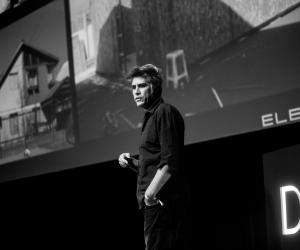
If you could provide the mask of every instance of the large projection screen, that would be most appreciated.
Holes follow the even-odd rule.
[[[30,132],[23,133],[21,142],[16,160],[22,161],[22,174],[19,174],[13,158],[9,158],[2,134],[0,140],[2,146],[0,163],[2,170],[16,168],[8,174],[0,175],[4,179],[15,178],[14,175],[26,176],[115,160],[122,151],[137,154],[143,111],[138,109],[133,102],[130,84],[125,81],[125,76],[134,65],[153,63],[161,68],[164,76],[163,91],[163,99],[177,107],[185,118],[186,128],[186,145],[294,123],[300,121],[300,76],[298,72],[300,65],[300,0],[285,1],[281,0],[251,1],[205,1],[191,0],[187,1],[155,0],[56,0],[29,14],[0,30],[1,42],[1,51],[0,69],[1,79],[5,79],[9,76],[14,77],[12,58],[14,63],[19,62],[15,55],[20,47],[30,45],[39,48],[53,63],[48,68],[48,76],[55,84],[48,98],[32,101],[31,105],[37,105],[40,110],[47,110],[50,114],[37,123],[34,114],[29,120],[33,124]],[[5,127],[16,132],[16,115],[8,112],[9,108],[0,103],[0,107],[8,114],[10,125],[6,125],[7,118],[1,116],[1,134]],[[49,129],[47,150],[44,149],[42,127],[47,121],[51,125]],[[35,92],[35,71],[31,70],[28,77]],[[14,97],[6,94],[1,80],[0,94],[11,101]],[[32,133],[37,135],[42,145],[29,142]],[[56,113],[50,113],[52,105],[57,109]],[[42,161],[43,166],[31,168]],[[70,86],[69,92],[65,90],[64,85]],[[20,110],[25,110],[25,105],[19,105]],[[24,115],[20,122],[28,119]]]

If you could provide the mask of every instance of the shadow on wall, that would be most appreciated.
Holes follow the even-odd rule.
[[[189,1],[185,0],[175,1],[133,0],[133,8],[136,15],[135,23],[136,29],[135,36],[136,42],[137,60],[139,64],[152,62],[165,69],[165,56],[170,52],[180,49],[184,51],[187,62],[189,64],[202,57],[208,53],[225,44],[242,33],[247,31],[252,28],[250,24],[223,2],[218,0],[201,1],[193,0]]]
[[[202,57],[208,53],[225,44],[234,38],[252,28],[250,24],[246,21],[230,7],[221,1],[217,0],[204,1],[190,0],[171,1],[171,0],[138,0],[127,1],[120,1],[91,1],[90,7],[91,17],[94,27],[95,38],[97,54],[97,72],[103,75],[119,75],[126,72],[135,64],[153,63],[165,69],[166,59],[166,55],[171,52],[180,49],[184,51],[188,65]],[[244,8],[244,12],[249,11]]]

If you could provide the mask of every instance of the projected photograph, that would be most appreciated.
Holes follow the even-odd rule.
[[[74,146],[71,84],[68,64],[64,1],[60,0],[46,5],[0,30],[1,41],[0,52],[1,56],[0,61],[0,164],[35,156]]]
[[[228,1],[214,0],[205,1],[191,0],[187,1],[143,0],[71,0],[70,4],[74,66],[79,118],[80,138],[82,142],[119,134],[127,131],[140,130],[142,115],[133,102],[130,85],[123,79],[133,66],[152,63],[161,68],[164,75],[163,98],[178,107],[186,119],[187,127],[187,142],[199,141],[264,128],[261,119],[265,103],[255,101],[300,88],[300,76],[298,72],[300,65],[299,33],[300,27],[300,1]],[[278,111],[270,108],[276,101],[275,97],[272,104],[268,104],[271,112]],[[204,124],[200,131],[195,124]],[[250,122],[245,124],[239,120],[246,120]]]

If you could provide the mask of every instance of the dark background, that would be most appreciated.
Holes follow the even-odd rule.
[[[31,246],[60,246],[71,247],[80,246],[85,248],[94,247],[113,249],[143,249],[143,228],[141,215],[138,211],[135,196],[135,188],[136,176],[131,170],[120,168],[115,160],[105,163],[97,164],[59,172],[1,183],[1,215],[2,239],[12,245]],[[299,123],[270,129],[186,146],[185,150],[186,168],[188,168],[192,193],[192,204],[190,208],[189,233],[192,249],[200,249],[205,245],[213,249],[267,249],[267,239],[263,169],[263,154],[288,146],[298,144],[299,140],[295,135],[299,129]]]

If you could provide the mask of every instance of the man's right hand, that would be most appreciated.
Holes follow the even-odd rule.
[[[121,154],[120,155],[118,161],[119,161],[119,165],[124,168],[126,167],[130,167],[128,166],[132,163],[129,162],[131,158],[130,153],[123,153]]]

